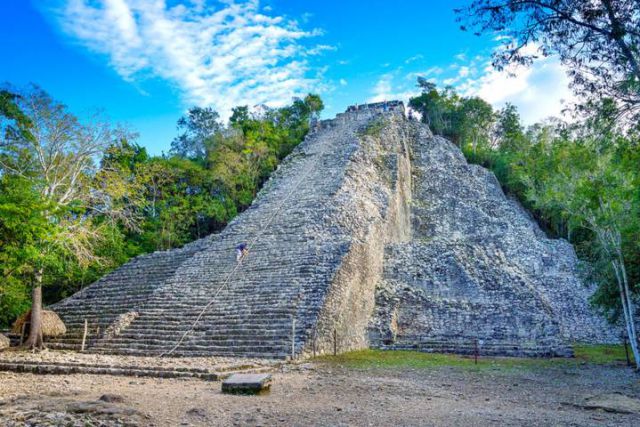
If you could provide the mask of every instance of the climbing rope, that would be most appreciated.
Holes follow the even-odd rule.
[[[309,174],[314,169],[317,162],[312,162],[311,166],[302,174],[293,187],[287,194],[269,218],[258,234],[250,241],[247,247],[247,254],[243,255],[232,270],[227,275],[221,286],[217,289],[210,301],[203,308],[189,329],[185,331],[177,343],[168,351],[161,353],[158,357],[163,357],[171,354],[182,344],[184,340],[190,333],[194,331],[196,326],[209,308],[215,301],[220,292],[227,286],[230,280],[240,268],[245,258],[251,254],[251,250],[254,246],[261,238],[269,227],[286,202]],[[321,150],[317,155],[321,160],[326,150]]]

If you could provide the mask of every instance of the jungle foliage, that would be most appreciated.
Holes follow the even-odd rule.
[[[64,105],[53,99],[39,87],[32,86],[23,90],[5,89],[0,92],[0,266],[4,280],[0,284],[0,326],[5,326],[31,306],[31,289],[41,285],[45,303],[51,303],[70,295],[135,256],[152,251],[171,249],[220,230],[240,212],[247,208],[273,170],[304,138],[309,129],[309,123],[323,108],[322,100],[315,95],[293,100],[292,104],[278,109],[262,108],[260,113],[253,113],[245,106],[236,107],[229,122],[224,124],[211,108],[192,107],[178,122],[178,136],[173,140],[169,154],[153,156],[135,142],[135,134],[112,125],[99,115],[82,122]]]

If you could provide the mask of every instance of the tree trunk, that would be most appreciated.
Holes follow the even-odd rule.
[[[636,365],[636,369],[640,369],[640,355],[638,351],[637,340],[635,333],[634,321],[633,314],[630,309],[632,308],[628,306],[628,301],[622,276],[621,265],[620,267],[615,259],[612,264],[619,287],[621,302],[627,333]]]
[[[25,344],[25,346],[31,349],[40,349],[44,347],[43,343],[42,324],[42,280],[43,272],[41,268],[36,272],[35,281],[32,291],[32,303],[29,336]]]
[[[634,356],[637,370],[640,370],[640,352],[638,348],[638,339],[635,324],[635,307],[631,298],[631,291],[629,286],[625,263],[624,263],[621,252],[619,253],[620,259],[620,265],[623,281],[624,291],[627,304],[627,309],[629,313],[629,329],[632,335],[629,338]]]
[[[626,34],[626,30],[623,25],[615,14],[614,8],[611,0],[603,0],[603,4],[607,12],[611,26],[611,36],[614,40],[622,52],[623,55],[627,60],[631,69],[631,73],[635,76],[636,80],[640,79],[640,67],[632,49],[627,43],[624,38]]]

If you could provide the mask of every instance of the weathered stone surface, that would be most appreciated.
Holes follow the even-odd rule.
[[[629,414],[640,414],[640,399],[627,396],[620,393],[609,393],[590,397],[585,399],[584,408],[587,409],[598,409],[610,412]]]
[[[602,319],[591,313],[587,301],[590,291],[578,280],[575,255],[568,242],[547,239],[527,213],[518,204],[504,196],[494,176],[481,167],[468,165],[459,150],[447,141],[433,137],[426,126],[405,119],[401,103],[354,107],[330,121],[323,121],[278,168],[249,209],[235,219],[224,231],[177,249],[138,257],[84,290],[55,306],[71,332],[51,345],[60,348],[78,348],[85,318],[89,323],[88,351],[140,355],[164,355],[188,332],[171,356],[206,356],[285,357],[364,348],[368,346],[468,352],[477,338],[486,354],[569,355],[571,340],[605,342],[615,339]],[[233,250],[239,242],[248,242],[251,252],[237,269]]]
[[[205,409],[201,408],[190,408],[185,414],[191,417],[202,418],[207,418],[207,412]]]
[[[128,312],[118,316],[106,329],[103,338],[110,339],[118,336],[124,330],[131,325],[131,324],[138,316],[138,312]]]
[[[89,351],[135,354],[158,355],[172,348],[185,331],[191,331],[172,356],[225,355],[272,357],[280,358],[310,350],[310,338],[315,337],[318,351],[330,351],[334,329],[341,338],[341,350],[367,347],[367,327],[374,305],[374,290],[381,274],[383,249],[391,232],[407,232],[401,227],[389,225],[396,197],[396,169],[409,164],[405,133],[404,120],[400,110],[384,112],[380,109],[366,109],[324,122],[286,160],[272,176],[250,208],[232,222],[223,232],[192,243],[181,249],[141,256],[55,307],[72,332],[56,342],[58,347],[76,347],[86,317],[90,325]],[[382,140],[359,137],[360,132],[372,119],[385,115],[391,125],[383,131],[389,137]],[[104,335],[123,313],[138,312],[138,317],[116,336]],[[233,275],[235,264],[234,248],[239,242],[249,242],[250,253]],[[192,331],[191,326],[214,295],[218,295]]]
[[[111,413],[122,411],[134,413],[134,410],[127,408],[120,408],[116,406],[103,402],[97,401],[86,401],[82,402],[75,402],[67,406],[67,411],[74,413],[98,413],[102,414]]]
[[[1,334],[0,335],[0,350],[10,347],[10,339]]]
[[[444,139],[431,136],[426,129],[421,129],[412,146],[413,195],[412,204],[413,239],[410,243],[389,245],[386,249],[384,278],[377,287],[377,309],[371,324],[371,343],[384,348],[413,348],[429,351],[475,352],[476,341],[482,354],[543,355],[571,355],[568,344],[574,341],[591,342],[617,342],[617,337],[603,319],[593,313],[587,300],[593,289],[584,286],[577,274],[577,260],[571,245],[565,241],[548,239],[521,205],[504,195],[494,175],[482,167],[468,164],[459,149]]]
[[[168,378],[197,378],[209,381],[217,381],[233,373],[266,372],[277,368],[283,363],[277,360],[219,357],[192,357],[170,358],[80,353],[75,353],[67,351],[44,351],[35,353],[29,352],[4,352],[0,357],[0,371],[26,372],[38,374],[81,374]]]
[[[120,395],[107,393],[107,394],[102,395],[99,399],[101,401],[109,403],[123,403],[124,401],[124,397]]]
[[[239,394],[257,394],[261,392],[269,390],[271,386],[272,378],[270,374],[234,374],[222,382],[222,390],[224,393]]]

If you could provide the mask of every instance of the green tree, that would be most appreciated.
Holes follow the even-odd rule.
[[[446,99],[449,95],[445,92],[440,92],[435,84],[423,78],[418,77],[418,85],[422,91],[421,95],[410,99],[409,106],[420,113],[422,122],[427,124],[434,133],[438,135],[446,135],[450,126],[450,120],[449,116],[451,112],[450,106],[451,102],[447,103]]]
[[[194,160],[204,160],[207,156],[207,140],[221,129],[222,125],[219,121],[219,114],[210,107],[203,108],[198,106],[190,108],[187,115],[182,117],[178,120],[177,127],[182,133],[173,140],[171,144],[171,154]]]
[[[34,190],[29,181],[19,176],[5,174],[0,177],[0,263],[3,279],[0,288],[0,322],[5,324],[24,312],[30,305],[27,279],[32,279],[36,271],[35,267],[41,258],[40,253],[42,242],[46,240],[55,226],[43,215],[50,207],[38,192]]]
[[[640,26],[640,5],[637,0],[602,0],[598,2],[573,0],[473,0],[468,7],[456,10],[463,30],[468,26],[474,29],[477,34],[489,33],[503,35],[503,47],[494,54],[494,64],[499,70],[511,64],[530,64],[538,53],[531,53],[530,45],[539,46],[542,56],[557,55],[567,68],[573,81],[573,87],[584,98],[597,100],[603,97],[613,98],[622,108],[622,113],[631,113],[632,121],[637,121],[640,105]]]
[[[597,248],[595,261],[601,266],[608,266],[612,271],[619,290],[619,302],[634,356],[640,370],[640,354],[638,350],[638,337],[635,327],[635,317],[636,311],[633,295],[636,286],[630,281],[624,249],[624,240],[630,233],[630,229],[637,229],[640,212],[637,205],[638,183],[637,174],[621,169],[614,161],[614,152],[608,151],[591,157],[592,161],[584,161],[584,157],[577,153],[569,153],[574,161],[568,164],[562,172],[553,174],[540,188],[531,188],[528,195],[531,200],[540,207],[559,207],[573,224],[579,227],[584,227],[592,233]]]
[[[477,97],[460,97],[453,88],[448,87],[440,91],[435,84],[423,78],[418,78],[418,85],[422,90],[422,94],[409,100],[409,107],[421,113],[422,121],[428,125],[434,134],[444,136],[465,150],[470,146],[470,155],[477,155],[478,146],[485,148],[490,144],[491,132],[495,122],[495,114],[491,105]]]
[[[495,121],[495,114],[491,105],[480,98],[475,97],[461,99],[458,115],[459,115],[458,126],[456,130],[463,145],[471,145],[471,150],[473,154],[477,153],[478,146],[487,147],[490,143],[490,137]]]
[[[63,105],[56,102],[40,88],[34,86],[13,99],[16,108],[29,118],[28,132],[16,132],[16,120],[9,116],[3,123],[3,139],[0,145],[0,172],[3,176],[14,177],[39,195],[41,203],[32,205],[42,207],[40,214],[49,223],[44,232],[37,234],[33,244],[38,250],[28,262],[33,266],[32,279],[32,300],[30,330],[26,345],[32,348],[42,347],[41,319],[42,303],[42,287],[47,275],[60,266],[61,258],[72,256],[81,266],[100,261],[93,249],[102,238],[102,231],[107,228],[107,222],[97,220],[98,216],[118,217],[124,215],[123,204],[113,203],[114,198],[104,191],[93,191],[91,184],[95,168],[95,160],[121,132],[113,129],[105,122],[96,120],[88,124],[82,124]]]

